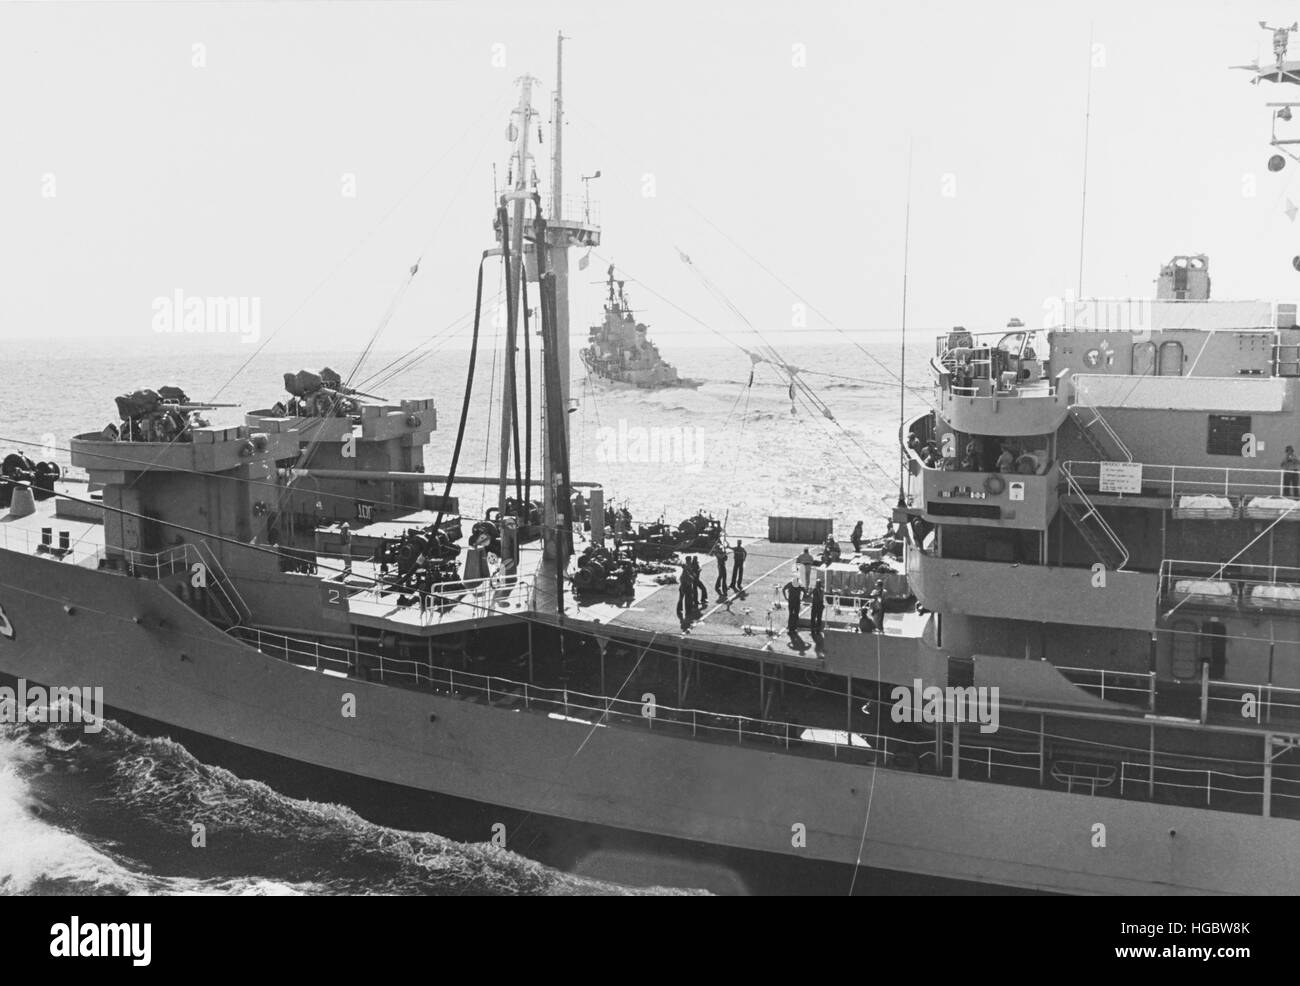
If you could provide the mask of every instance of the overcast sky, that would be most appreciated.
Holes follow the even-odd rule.
[[[537,76],[544,131],[537,167],[547,181],[556,30],[566,32],[567,193],[581,197],[580,174],[594,173],[604,240],[589,269],[574,278],[576,334],[599,308],[604,257],[624,265],[654,334],[688,343],[709,335],[651,291],[731,335],[747,331],[718,295],[791,352],[832,323],[851,332],[895,333],[900,322],[908,147],[913,142],[909,323],[919,333],[958,323],[993,328],[1015,315],[1037,325],[1045,299],[1076,287],[1085,108],[1091,60],[1091,138],[1084,294],[1149,295],[1158,266],[1177,252],[1208,252],[1216,297],[1300,297],[1300,231],[1283,212],[1300,165],[1268,173],[1269,99],[1300,98],[1300,88],[1254,87],[1227,66],[1269,56],[1270,37],[1255,23],[1293,21],[1295,5],[1201,2],[868,2],[414,3],[17,3],[0,6],[0,223],[0,337],[97,337],[124,348],[155,344],[156,298],[224,296],[259,299],[262,338],[278,329],[277,346],[360,346],[381,321],[418,256],[424,263],[381,339],[398,346],[434,333],[471,308],[477,254],[491,243],[492,163],[504,173],[508,115],[521,73]],[[688,253],[717,294],[679,261],[675,246]],[[813,307],[800,328],[791,309],[801,299]]]

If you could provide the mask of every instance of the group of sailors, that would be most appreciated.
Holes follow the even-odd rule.
[[[781,590],[787,607],[787,631],[793,635],[800,628],[802,608],[806,600],[809,612],[809,628],[814,634],[824,630],[825,589],[821,580],[815,581],[809,589],[796,578],[792,578]],[[863,601],[859,618],[859,630],[863,633],[884,633],[885,588],[883,579],[877,579],[873,588]]]
[[[633,517],[632,513],[626,505],[616,509],[611,503],[604,507],[604,525],[606,530],[614,535],[631,534]],[[572,522],[586,530],[590,530],[590,501],[578,490],[572,494],[571,501]]]
[[[1001,443],[1000,452],[991,469],[986,457],[982,454],[978,443],[973,438],[967,442],[960,458],[953,456],[945,457],[934,441],[924,442],[915,433],[909,437],[908,446],[926,468],[970,472],[992,472],[1033,475],[1040,471],[1039,457],[1009,443]]]
[[[725,541],[720,539],[709,553],[714,558],[717,567],[714,589],[719,601],[726,601],[729,591],[739,594],[744,590],[744,574],[747,551],[738,539],[729,550]],[[707,604],[708,598],[702,577],[700,560],[694,555],[688,555],[683,565],[679,586],[678,617],[684,620]],[[727,568],[729,559],[733,564],[729,577]]]

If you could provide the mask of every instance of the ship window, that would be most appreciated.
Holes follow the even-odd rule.
[[[1154,375],[1156,368],[1156,345],[1150,342],[1132,344],[1132,373],[1139,376]]]
[[[1207,454],[1214,455],[1242,457],[1244,436],[1251,431],[1251,415],[1209,415],[1208,422]]]

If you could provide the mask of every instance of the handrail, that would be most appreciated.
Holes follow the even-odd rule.
[[[1088,404],[1078,403],[1071,409],[1082,409],[1093,415],[1093,420],[1082,427],[1091,428],[1093,424],[1100,424],[1107,437],[1111,440],[1128,462],[1133,462],[1132,453],[1117,433],[1097,408]]]
[[[390,610],[398,608],[387,596],[414,595],[418,598],[421,626],[442,622],[448,610],[464,604],[482,615],[490,615],[530,608],[534,600],[535,580],[531,575],[497,573],[483,578],[436,583],[426,592],[379,582],[350,588],[345,597],[349,603],[370,604]]]
[[[1101,513],[1092,502],[1069,470],[1063,467],[1062,474],[1066,477],[1068,490],[1082,501],[1087,510],[1087,517],[1095,518],[1102,532],[1121,555],[1121,559],[1116,567],[1116,571],[1123,571],[1130,558],[1129,553],[1127,549]]]
[[[1163,577],[1206,580],[1218,577],[1226,581],[1239,582],[1245,584],[1300,585],[1300,568],[1289,566],[1214,561],[1201,559],[1176,559],[1166,558],[1161,561],[1160,572]],[[1214,574],[1198,574],[1198,568]],[[1226,577],[1221,574],[1231,569],[1232,574]]]
[[[745,744],[770,743],[789,751],[807,750],[895,768],[940,769],[939,759],[951,763],[955,753],[965,777],[975,769],[1000,783],[1047,786],[1052,763],[1075,763],[1118,769],[1119,792],[1096,788],[1095,795],[1124,797],[1126,784],[1142,784],[1144,797],[1185,798],[1188,791],[1205,792],[1206,803],[1213,809],[1300,817],[1300,781],[1273,773],[1271,806],[1263,797],[1267,759],[1247,760],[1151,748],[1074,737],[1049,729],[1046,723],[1033,730],[1004,725],[997,738],[963,730],[959,745],[949,736],[913,741],[856,730],[668,706],[559,688],[547,688],[505,678],[431,665],[425,661],[390,657],[246,627],[236,627],[227,632],[271,656],[301,667],[395,683],[413,682],[416,687],[499,706],[523,709],[598,728],[620,723],[655,730],[690,730],[689,735]],[[1087,713],[1060,711],[1065,719],[1092,718]],[[1272,731],[1273,735],[1300,737],[1284,729]],[[889,702],[884,698],[876,700],[883,714]],[[1156,731],[1161,723],[1136,721]]]
[[[215,576],[214,583],[220,591],[235,619],[237,624],[249,621],[251,617],[251,611],[211,547],[201,538],[198,542],[193,543],[194,553],[199,562],[205,564]],[[205,562],[204,555],[205,549],[208,557]],[[185,547],[190,547],[192,543],[186,542]]]
[[[1056,665],[1055,669],[1068,680],[1082,689],[1097,689],[1099,699],[1106,699],[1108,690],[1112,693],[1121,693],[1122,698],[1140,696],[1144,699],[1144,703],[1153,711],[1155,706],[1157,675],[1154,671],[1140,672],[1133,672],[1101,668],[1081,668]],[[1107,684],[1108,675],[1111,679],[1129,680],[1132,684]],[[1096,675],[1096,681],[1080,681],[1075,678],[1084,678]]]
[[[512,697],[523,701],[525,708],[576,718],[573,712],[594,714],[596,725],[607,719],[644,724],[649,729],[690,725],[692,737],[703,731],[735,737],[740,744],[762,738],[782,742],[788,750],[792,741],[816,748],[831,748],[836,758],[841,747],[887,759],[897,754],[899,746],[933,750],[934,740],[909,740],[839,727],[760,718],[597,695],[566,688],[547,688],[511,679],[434,666],[421,661],[376,655],[247,627],[235,627],[228,632],[254,644],[261,652],[265,646],[281,651],[288,663],[357,675],[366,667],[382,681],[407,678],[422,687],[444,685],[453,693],[476,693],[501,703]],[[313,659],[309,665],[293,659],[292,655]]]
[[[1172,502],[1179,495],[1209,494],[1226,496],[1235,495],[1240,496],[1259,495],[1278,496],[1283,488],[1283,470],[1234,467],[1221,467],[1142,463],[1142,485],[1168,493]],[[1100,463],[1088,460],[1069,460],[1064,465],[1076,478],[1096,482],[1100,479]],[[1300,510],[1295,517],[1300,521]]]

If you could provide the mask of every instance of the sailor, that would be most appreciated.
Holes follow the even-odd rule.
[[[875,624],[871,609],[868,603],[865,601],[859,612],[859,632],[866,634],[875,632]]]
[[[340,527],[340,533],[342,541],[342,550],[344,555],[343,564],[343,575],[347,576],[351,575],[352,569],[352,559],[351,548],[352,532],[347,522],[343,522]]]
[[[823,546],[821,558],[821,563],[824,565],[840,561],[841,551],[837,541],[829,533]]]
[[[965,447],[965,452],[960,464],[962,471],[980,471],[980,460],[977,446],[975,440],[970,440]]]
[[[694,583],[688,566],[684,566],[679,587],[679,597],[676,608],[676,612],[679,619],[684,620],[697,609],[694,598]]]
[[[732,550],[733,567],[730,585],[732,589],[738,592],[743,589],[743,581],[744,567],[747,551],[742,546],[741,541],[737,540]]]
[[[580,524],[586,520],[587,508],[586,500],[580,490],[574,493],[572,499],[572,512],[574,522]]]
[[[810,599],[810,624],[813,632],[820,632],[823,628],[824,598],[824,592],[820,580],[812,588]]]
[[[1008,444],[1003,444],[1001,453],[996,462],[996,470],[1000,473],[1015,473],[1016,456],[1012,447]]]
[[[1285,449],[1286,454],[1281,466],[1283,471],[1282,480],[1282,496],[1300,497],[1300,459],[1297,459],[1293,446],[1288,445]]]
[[[904,540],[903,529],[901,524],[896,530],[891,520],[887,527],[886,534],[886,548],[890,555],[899,560],[903,558],[904,544]]]
[[[720,597],[725,597],[728,588],[727,569],[727,549],[724,541],[719,540],[711,552],[717,562],[717,574],[715,580],[715,592]]]
[[[691,570],[696,592],[699,598],[699,607],[707,605],[708,601],[707,591],[701,577],[701,567],[699,559],[693,556],[690,558]]]
[[[863,539],[863,522],[859,519],[855,525],[850,536],[850,540],[853,546],[855,554],[861,552],[861,547]]]
[[[798,628],[799,616],[803,592],[803,588],[798,581],[793,579],[782,588],[782,593],[787,603],[788,613],[787,628],[789,632],[794,633]]]
[[[877,580],[874,588],[868,598],[868,605],[876,633],[884,633],[884,585],[883,580]]]
[[[811,578],[811,568],[818,563],[811,553],[811,548],[806,548],[795,560],[795,564],[802,567],[802,584],[805,589],[808,586]]]

